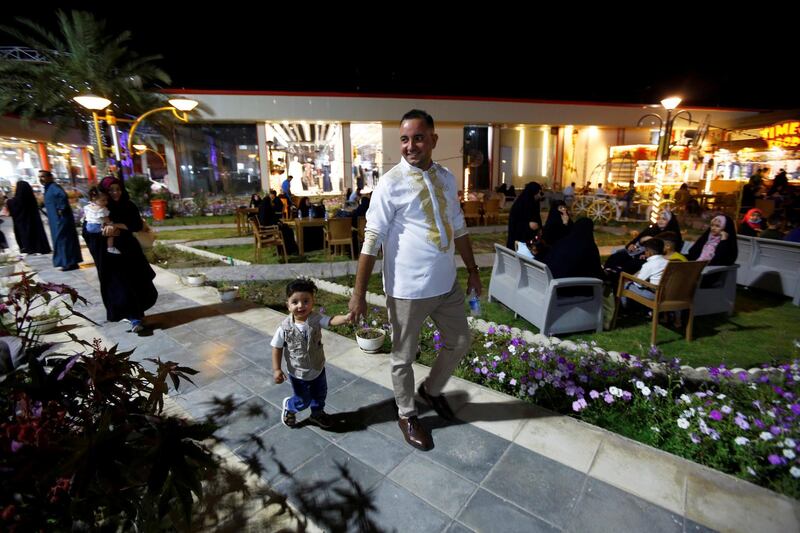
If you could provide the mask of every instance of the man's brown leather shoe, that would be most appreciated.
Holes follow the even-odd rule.
[[[431,406],[440,417],[446,420],[451,421],[456,419],[455,415],[446,399],[444,395],[434,396],[427,393],[424,383],[421,383],[418,389],[418,393],[422,398],[425,401]]]
[[[407,443],[414,447],[424,451],[432,450],[433,446],[433,441],[429,431],[423,426],[417,416],[412,416],[408,418],[400,417],[398,424]]]

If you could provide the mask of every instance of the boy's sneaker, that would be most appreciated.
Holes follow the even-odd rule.
[[[293,428],[297,426],[296,413],[288,410],[288,404],[291,397],[286,397],[283,401],[283,405],[281,417],[281,420],[284,425],[290,428]]]
[[[112,247],[107,248],[107,252],[113,254],[117,255],[121,255],[121,251],[115,247],[112,246]]]
[[[322,429],[329,429],[334,426],[334,421],[332,417],[323,411],[317,412],[312,412],[308,420]]]
[[[143,331],[144,327],[141,320],[137,319],[131,319],[130,321],[131,327],[130,332],[137,333]]]

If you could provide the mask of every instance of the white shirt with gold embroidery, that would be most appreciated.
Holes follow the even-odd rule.
[[[453,239],[467,234],[466,225],[457,195],[457,181],[450,171],[435,162],[426,172],[403,160],[381,177],[373,193],[367,213],[366,240],[362,253],[375,256],[379,247],[383,246],[383,277],[385,294],[399,299],[421,299],[445,294],[452,289],[456,274]]]

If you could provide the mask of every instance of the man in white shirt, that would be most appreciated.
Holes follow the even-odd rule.
[[[574,200],[576,194],[575,187],[575,182],[571,182],[571,184],[563,189],[563,195],[564,201],[570,208]]]
[[[352,320],[366,311],[366,287],[379,250],[383,247],[383,280],[392,332],[391,370],[394,392],[399,414],[398,423],[406,441],[417,449],[428,450],[434,446],[430,433],[419,421],[414,400],[414,376],[411,364],[415,361],[420,331],[425,320],[430,315],[440,333],[443,347],[428,377],[418,388],[419,395],[443,418],[452,419],[454,415],[442,393],[444,386],[471,343],[471,334],[466,320],[464,293],[457,282],[454,252],[457,249],[469,271],[468,288],[481,294],[481,283],[457,194],[458,182],[448,170],[432,160],[432,152],[438,140],[432,116],[423,111],[412,109],[401,118],[400,133],[402,161],[381,178],[373,193],[367,216],[364,244],[360,256],[354,291],[349,304]]]
[[[656,238],[651,238],[641,243],[645,249],[644,253],[646,260],[640,271],[634,276],[657,286],[669,261],[664,255],[664,242]],[[646,298],[651,300],[655,298],[655,293],[650,289],[637,284],[634,282],[628,282],[626,288]],[[628,299],[624,297],[620,299],[624,307],[628,307]]]

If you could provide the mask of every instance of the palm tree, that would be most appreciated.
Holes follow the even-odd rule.
[[[90,93],[105,97],[112,101],[111,110],[118,116],[136,116],[149,109],[162,105],[166,98],[147,89],[160,83],[166,85],[170,83],[170,77],[154,63],[161,55],[141,56],[127,47],[131,34],[127,30],[115,36],[107,32],[106,22],[87,12],[73,11],[68,14],[60,9],[57,13],[59,32],[55,34],[29,19],[16,18],[21,29],[0,24],[0,30],[19,40],[21,45],[35,49],[43,60],[37,61],[0,60],[0,76],[4,81],[0,86],[0,113],[11,113],[19,116],[25,121],[32,119],[45,119],[53,122],[60,133],[70,127],[84,127],[97,148],[97,141],[91,127],[86,128],[88,116],[86,111],[73,101],[74,96]],[[98,161],[98,172],[104,173],[105,162]]]

